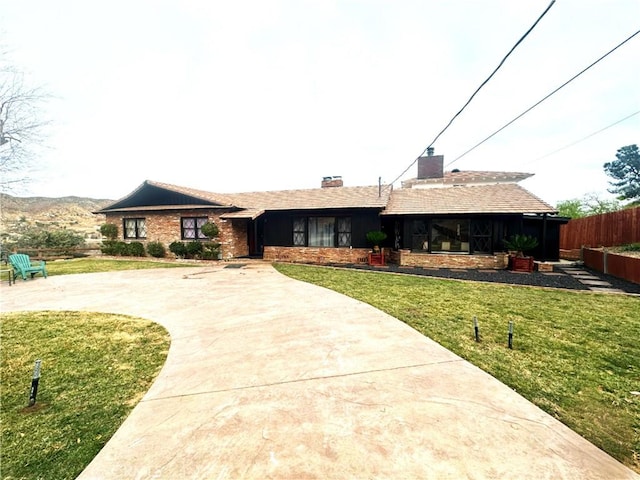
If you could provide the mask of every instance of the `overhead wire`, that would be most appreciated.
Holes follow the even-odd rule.
[[[610,50],[588,66],[575,75],[537,102],[500,128],[484,139],[444,166],[449,166],[475,149],[509,126],[549,98],[570,83],[608,56],[640,33],[640,30],[638,30],[616,46]]]
[[[451,119],[447,124],[436,136],[424,150],[413,161],[403,172],[390,183],[391,186],[406,173],[418,160],[424,154],[451,125],[456,118],[461,114],[470,103],[476,95],[490,80],[502,66],[511,54],[523,41],[531,32],[552,7],[556,0],[552,0],[550,3],[542,13],[532,25],[513,46],[500,62],[490,75],[486,78],[474,92],[463,106]]]
[[[625,117],[618,120],[613,123],[594,132],[580,139],[562,147],[528,162],[523,165],[527,165],[538,161],[548,157],[573,146],[594,136],[624,121],[638,114],[640,114],[640,110],[639,110]]]

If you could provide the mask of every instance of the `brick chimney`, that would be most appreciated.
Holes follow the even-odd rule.
[[[341,176],[329,176],[327,177],[323,177],[321,185],[322,188],[338,187],[342,187],[343,185],[343,181]]]
[[[443,167],[444,155],[433,155],[433,148],[429,148],[427,151],[427,156],[421,156],[418,160],[418,179],[441,178],[443,177]]]

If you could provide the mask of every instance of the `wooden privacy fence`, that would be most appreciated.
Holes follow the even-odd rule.
[[[593,269],[628,281],[640,284],[640,257],[633,257],[617,254],[604,250],[600,250],[584,248],[582,252],[582,256],[585,266]]]
[[[560,226],[560,250],[567,250],[579,249],[583,246],[598,247],[604,246],[610,247],[640,242],[640,206],[614,212],[571,220],[566,224]]]

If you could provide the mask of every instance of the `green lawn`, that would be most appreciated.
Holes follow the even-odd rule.
[[[279,271],[291,277],[326,287],[370,304],[396,317],[497,378],[629,467],[640,473],[640,376],[640,299],[636,297],[585,293],[526,287],[454,281],[412,276],[295,265],[275,265]],[[513,350],[507,349],[509,320],[514,322]],[[473,316],[479,320],[481,343],[474,341]]]
[[[46,266],[48,275],[52,276],[57,275],[81,273],[92,273],[112,271],[141,269],[164,268],[174,268],[203,265],[190,262],[183,262],[155,260],[135,259],[112,259],[88,258],[84,259],[60,260],[47,262]]]
[[[114,433],[148,389],[163,365],[169,348],[168,333],[158,325],[145,320],[119,315],[73,312],[27,312],[0,314],[1,330],[0,372],[2,377],[1,401],[1,475],[3,479],[73,479],[83,470]],[[34,364],[37,359],[42,360],[37,401],[33,407],[27,407]]]
[[[114,259],[90,258],[85,258],[81,259],[59,260],[46,262],[47,274],[50,276],[81,273],[92,273],[113,271],[126,270],[160,268],[174,268],[203,265],[192,262],[186,261],[154,260],[141,258],[137,259],[130,258]],[[7,272],[0,272],[0,281],[8,281]],[[20,277],[15,281],[23,281]],[[11,267],[2,265],[5,269]],[[40,277],[39,273],[35,276]]]

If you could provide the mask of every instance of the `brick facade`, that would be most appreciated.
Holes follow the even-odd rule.
[[[106,222],[115,224],[118,228],[118,238],[123,240],[123,218],[145,218],[147,231],[145,239],[129,239],[125,241],[139,241],[144,244],[153,241],[158,241],[164,244],[167,249],[172,242],[181,240],[181,217],[207,217],[219,227],[219,235],[215,240],[221,244],[222,259],[229,259],[249,255],[248,232],[248,219],[223,219],[219,217],[228,211],[216,209],[215,211],[205,210],[190,210],[155,212],[137,212],[130,215],[106,214]],[[401,266],[417,266],[431,268],[503,269],[508,267],[508,254],[499,253],[495,255],[466,255],[413,253],[409,250],[390,251],[385,249],[385,262],[397,264]],[[368,264],[368,248],[299,247],[264,246],[263,260],[277,262],[294,262],[323,264],[332,263],[355,264]]]
[[[363,248],[344,248],[322,247],[285,247],[265,246],[263,256],[264,260],[276,262],[295,262],[325,264],[325,263],[364,264],[368,263],[368,254],[371,249]]]
[[[442,254],[414,253],[409,250],[401,250],[397,251],[392,251],[390,255],[390,262],[403,266],[415,266],[431,268],[459,268],[482,269],[505,269],[508,265],[508,254],[504,253],[498,253],[494,255],[477,255],[455,254]]]
[[[220,235],[214,240],[221,244],[222,259],[225,259],[248,255],[247,226],[247,220],[229,220],[219,218],[228,210],[217,210],[213,211],[201,210],[182,210],[178,212],[138,212],[130,215],[114,214],[107,213],[105,222],[115,224],[118,228],[118,239],[128,241],[139,241],[145,245],[149,242],[156,241],[162,242],[167,249],[172,242],[179,241],[188,241],[181,238],[181,217],[206,217],[218,226]],[[124,239],[123,222],[127,218],[144,218],[146,226],[146,239]]]

